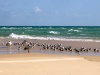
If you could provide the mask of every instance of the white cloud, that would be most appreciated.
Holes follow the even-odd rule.
[[[42,9],[38,7],[34,7],[34,11],[35,13],[39,13],[42,12]]]

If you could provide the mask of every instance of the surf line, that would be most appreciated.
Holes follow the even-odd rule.
[[[51,61],[55,61],[68,60],[82,60],[82,58],[61,58],[59,59],[39,59],[27,60],[12,60],[4,61],[0,61],[0,63],[12,63],[25,62],[42,62]]]

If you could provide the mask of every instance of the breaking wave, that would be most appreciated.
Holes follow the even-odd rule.
[[[50,31],[47,33],[55,34],[59,34],[59,32],[54,31]]]
[[[20,35],[12,33],[8,36],[8,38],[21,39],[32,39],[45,40],[54,40],[67,41],[80,41],[89,42],[87,41],[92,42],[94,41],[95,42],[100,42],[100,40],[87,39],[74,38],[70,38],[66,37],[68,38],[58,37],[60,38],[56,37],[37,37],[26,35]]]
[[[75,32],[82,32],[79,30],[69,29],[68,32],[74,31]]]

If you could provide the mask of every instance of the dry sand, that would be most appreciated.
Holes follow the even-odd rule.
[[[77,55],[79,56],[69,55],[55,54],[51,54],[35,53],[19,53],[15,54],[0,54],[0,75],[100,75],[100,56],[83,56]],[[83,42],[67,41],[68,42],[64,41],[57,41],[51,40],[53,41],[39,40],[29,40],[27,41],[32,41],[38,43],[51,43],[55,44],[60,43],[66,46],[70,46],[69,45],[73,47],[74,48],[78,47],[79,49],[82,46],[90,48],[90,47],[92,48],[96,48],[100,49],[99,45],[100,43],[94,42]],[[20,42],[24,40],[18,40],[10,39],[11,40],[14,42]],[[7,42],[9,39],[1,39],[1,43],[2,41]],[[0,50],[6,49],[8,48],[0,48]]]
[[[12,54],[0,55],[0,75],[100,75],[100,63],[95,61],[89,61],[83,57],[75,56],[71,56],[61,55],[41,54],[31,53],[27,54],[23,53],[25,54]],[[91,57],[95,60],[97,58]],[[98,58],[100,58],[99,56]]]

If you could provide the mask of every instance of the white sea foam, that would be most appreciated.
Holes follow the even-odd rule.
[[[14,29],[20,29],[22,28],[10,27],[3,27],[0,29],[11,29],[9,30]]]
[[[82,32],[79,30],[72,30],[76,32]]]
[[[0,29],[32,29],[32,27],[20,27],[22,28],[14,27],[3,27]]]
[[[12,33],[7,37],[9,38],[22,39],[33,39],[33,37],[26,35],[19,35]]]
[[[35,31],[33,30],[27,30],[29,29],[25,30],[26,31]]]
[[[8,29],[6,27],[2,27],[1,29]]]
[[[59,34],[59,32],[54,31],[50,31],[47,33],[55,34]]]
[[[0,28],[3,29],[16,29],[13,27],[9,27],[11,28],[5,27]]]
[[[25,29],[32,29],[32,27],[22,27]]]
[[[73,29],[69,29],[68,32],[73,31]]]
[[[69,29],[68,32],[74,31],[75,32],[82,32],[79,30]]]
[[[83,39],[79,38],[75,39],[71,38],[67,38],[59,37],[60,38],[54,37],[35,37],[27,35],[19,35],[12,33],[8,36],[8,38],[21,39],[32,39],[45,40],[53,40],[66,41],[77,41],[90,42],[100,42],[100,40],[87,39]]]

